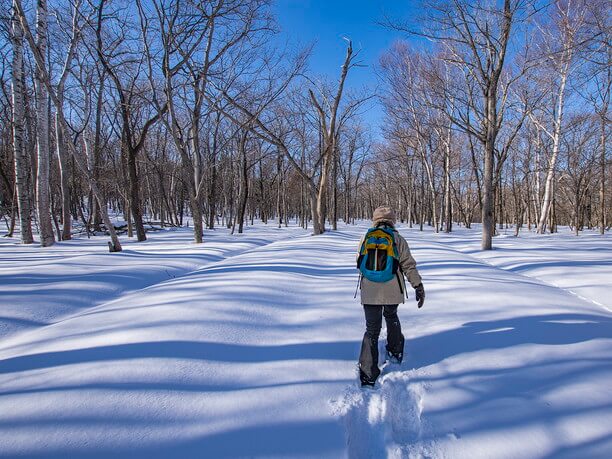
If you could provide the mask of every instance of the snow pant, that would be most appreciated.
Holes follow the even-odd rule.
[[[385,319],[387,328],[387,342],[386,349],[393,354],[403,353],[404,343],[404,337],[401,331],[401,326],[397,312],[398,305],[369,305],[365,304],[364,308],[366,323],[366,331],[363,337],[359,360],[360,374],[361,379],[366,378],[371,381],[375,381],[380,374],[380,370],[378,367],[378,341],[382,325],[382,320],[383,314]]]

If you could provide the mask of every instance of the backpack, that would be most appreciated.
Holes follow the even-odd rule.
[[[357,267],[363,276],[367,279],[374,282],[386,282],[392,279],[396,276],[399,266],[399,255],[395,241],[394,230],[387,225],[370,228],[367,232],[362,243],[357,261]]]

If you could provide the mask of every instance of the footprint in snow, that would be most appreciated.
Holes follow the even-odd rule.
[[[412,443],[420,438],[422,434],[422,424],[421,420],[422,406],[422,388],[417,384],[411,384],[409,381],[409,372],[394,372],[383,377],[381,384],[382,397],[387,405],[386,414],[386,423],[388,428],[388,432],[395,443],[401,444]]]
[[[422,424],[421,419],[423,392],[421,385],[409,382],[412,371],[400,371],[383,372],[379,380],[377,390],[363,390],[355,386],[348,387],[340,400],[332,402],[335,414],[341,418],[345,428],[349,457],[358,459],[386,457],[393,458],[431,457],[420,443],[422,433]]]

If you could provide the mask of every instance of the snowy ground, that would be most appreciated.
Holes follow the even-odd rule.
[[[205,245],[193,244],[193,232],[191,228],[184,228],[148,233],[148,241],[140,243],[122,236],[123,251],[109,257],[107,242],[109,237],[101,236],[89,238],[83,236],[70,241],[61,242],[43,250],[37,244],[22,246],[17,238],[0,238],[0,303],[2,307],[0,314],[0,339],[18,331],[48,325],[59,319],[87,308],[107,302],[129,292],[138,290],[179,276],[203,266],[266,244],[278,238],[307,233],[299,228],[278,229],[271,227],[248,227],[244,234],[230,235],[226,228],[204,231]]]
[[[607,308],[612,291],[611,235],[496,238],[497,250],[484,254],[478,252],[479,233],[460,229],[454,235],[440,235],[403,228],[424,279],[428,297],[424,308],[418,311],[412,298],[399,309],[407,341],[403,366],[386,366],[377,391],[364,392],[356,386],[355,363],[363,330],[362,310],[353,296],[356,280],[354,257],[357,241],[366,226],[342,227],[340,231],[313,238],[300,229],[258,225],[237,238],[219,230],[203,246],[190,245],[188,232],[158,233],[143,245],[127,243],[124,254],[105,254],[104,241],[62,243],[51,249],[26,248],[2,241],[0,267],[0,403],[0,457],[291,457],[608,458],[612,448],[612,317]]]
[[[458,228],[452,236],[442,234],[438,235],[440,241],[456,249],[474,256],[502,269],[536,278],[552,285],[565,289],[587,301],[591,301],[612,311],[612,294],[610,276],[612,272],[612,240],[609,234],[604,237],[593,231],[583,231],[578,237],[566,227],[560,227],[559,233],[539,235],[523,230],[519,238],[514,237],[514,229],[500,230],[500,235],[495,238],[495,250],[484,252],[480,250],[480,233]]]

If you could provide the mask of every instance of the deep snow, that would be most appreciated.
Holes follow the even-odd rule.
[[[564,235],[495,239],[500,249],[484,254],[478,251],[478,232],[459,229],[455,235],[442,235],[402,228],[424,279],[427,295],[425,307],[418,311],[412,298],[399,308],[406,339],[406,357],[402,366],[386,366],[376,391],[363,391],[356,386],[355,363],[363,330],[362,310],[353,296],[357,279],[354,263],[355,247],[365,226],[342,226],[340,231],[314,237],[299,229],[259,225],[237,238],[218,230],[202,247],[187,243],[188,232],[161,233],[143,245],[129,244],[125,255],[104,253],[104,241],[63,243],[50,250],[3,243],[0,279],[1,322],[25,321],[22,327],[6,325],[0,343],[0,457],[440,457],[463,458],[610,457],[612,443],[612,315],[602,306],[612,293],[611,235],[568,238]]]
[[[193,244],[193,232],[189,227],[149,233],[147,241],[139,243],[126,237],[121,239],[125,249],[109,258],[106,236],[83,237],[61,242],[43,250],[37,244],[22,246],[17,238],[0,238],[0,302],[2,309],[0,320],[0,339],[17,332],[50,324],[63,317],[119,297],[123,294],[174,278],[203,266],[266,244],[282,237],[307,233],[300,228],[276,228],[272,226],[248,227],[245,233],[230,235],[226,228],[204,231],[205,245]]]

